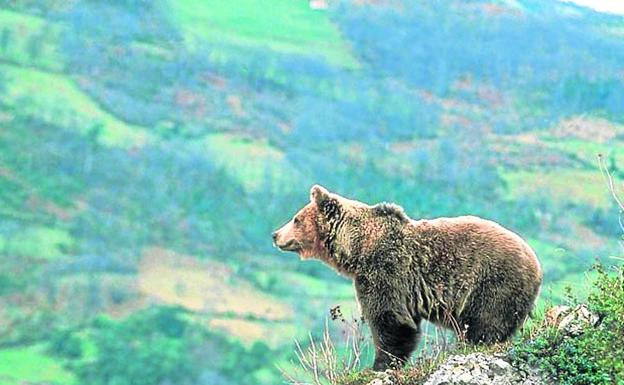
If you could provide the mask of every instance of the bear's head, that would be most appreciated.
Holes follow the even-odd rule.
[[[348,266],[344,266],[343,260],[348,256],[353,230],[352,219],[358,216],[358,212],[369,206],[362,203],[344,198],[336,194],[331,193],[322,186],[314,185],[310,191],[310,202],[304,207],[287,223],[272,234],[274,243],[281,251],[289,251],[298,253],[302,259],[317,258],[333,267],[340,272],[348,274]]]

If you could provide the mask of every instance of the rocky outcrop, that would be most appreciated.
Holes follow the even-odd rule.
[[[473,353],[466,355],[453,355],[448,358],[431,374],[427,378],[423,385],[550,385],[533,370],[512,365],[504,354],[495,354]],[[407,383],[399,379],[400,374],[391,370],[388,370],[377,374],[376,378],[371,381],[366,385],[394,385]]]
[[[527,368],[519,368],[513,365],[506,359],[504,355],[494,355],[479,353],[474,353],[467,355],[455,355],[450,357],[441,364],[437,370],[430,375],[424,385],[449,385],[453,384],[464,385],[545,385],[546,383],[535,373]]]
[[[562,305],[551,308],[545,315],[545,321],[548,326],[554,327],[566,336],[579,336],[588,327],[593,327],[597,326],[600,320],[599,316],[596,314],[591,312],[585,304],[581,304],[571,308],[572,307]]]
[[[503,353],[488,354],[484,353],[473,353],[465,355],[452,355],[442,362],[435,371],[430,374],[422,384],[429,385],[554,385],[551,381],[544,378],[535,369],[525,366],[521,366],[517,363],[512,364],[507,354]],[[556,306],[547,311],[544,318],[546,326],[557,329],[563,338],[574,338],[584,333],[588,328],[600,326],[600,317],[594,313],[583,303],[574,307],[564,306]],[[366,385],[402,385],[406,384],[399,373],[387,369],[387,372],[377,373],[376,377]],[[408,385],[417,385],[410,382]]]

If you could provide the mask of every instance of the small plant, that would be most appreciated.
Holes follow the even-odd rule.
[[[579,336],[569,336],[559,330],[556,326],[543,321],[535,323],[529,331],[524,333],[516,342],[512,351],[512,357],[516,360],[539,368],[547,375],[563,385],[589,384],[594,385],[624,385],[624,269],[614,267],[611,272],[601,265],[596,265],[594,269],[598,275],[588,300],[588,308],[600,317],[600,323],[595,327],[588,325]]]
[[[76,359],[82,357],[83,354],[82,343],[81,339],[74,333],[70,330],[61,330],[59,331],[55,331],[50,337],[50,344],[49,349],[50,353],[63,357],[71,359]]]
[[[415,385],[422,384],[430,373],[434,371],[440,363],[452,353],[464,354],[486,348],[469,346],[461,341],[455,341],[451,334],[434,327],[433,332],[428,329],[433,324],[427,324],[423,332],[423,341],[417,357],[411,360],[406,367],[400,370],[378,373],[369,369],[372,361],[373,351],[370,336],[363,319],[359,317],[345,318],[340,307],[336,306],[330,309],[329,319],[337,324],[340,332],[341,341],[339,345],[334,342],[338,335],[332,335],[329,320],[326,320],[324,331],[319,339],[310,335],[305,347],[300,342],[295,341],[296,370],[281,370],[289,384],[298,385],[365,385],[378,378],[388,377],[394,385]]]
[[[339,306],[336,306],[330,309],[331,320],[339,322],[340,333],[342,340],[341,346],[337,347],[331,334],[329,320],[325,320],[325,326],[321,337],[316,339],[310,334],[305,348],[299,341],[295,341],[297,364],[298,371],[290,372],[282,369],[282,373],[289,383],[294,384],[333,385],[346,383],[341,379],[348,378],[360,378],[360,371],[364,365],[363,363],[370,354],[370,348],[367,343],[366,332],[363,326],[363,320],[359,317],[353,317],[349,319],[345,319]],[[359,382],[348,382],[354,385]]]

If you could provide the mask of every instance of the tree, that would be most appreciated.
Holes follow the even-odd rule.
[[[190,383],[197,376],[198,370],[191,357],[190,344],[184,335],[187,325],[183,318],[183,311],[177,308],[154,308],[135,314],[123,321],[114,321],[107,319],[100,319],[96,324],[94,339],[96,349],[95,359],[77,364],[77,373],[82,382],[97,385],[156,385],[168,382],[178,384]]]
[[[27,46],[27,51],[30,59],[34,61],[34,60],[38,59],[41,54],[42,48],[42,36],[39,34],[35,34],[37,35],[33,35],[28,39]]]
[[[10,43],[12,35],[12,30],[5,26],[0,34],[0,48],[4,54],[5,53],[6,53]]]

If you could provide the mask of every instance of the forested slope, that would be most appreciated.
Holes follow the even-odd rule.
[[[316,182],[364,202],[395,201],[413,218],[473,214],[495,219],[526,237],[542,259],[546,276],[542,298],[559,302],[566,283],[582,294],[584,273],[597,255],[606,260],[617,251],[618,217],[595,161],[602,152],[616,178],[623,178],[624,144],[624,19],[553,1],[332,2],[327,10],[312,10],[304,0],[240,1],[48,1],[0,1],[0,383],[14,384],[22,382],[152,384],[168,381],[213,384],[274,384],[281,380],[275,363],[288,367],[294,339],[321,332],[329,305],[342,304],[346,312],[355,304],[350,284],[319,263],[303,263],[272,248],[270,233],[307,201],[309,187]]]

